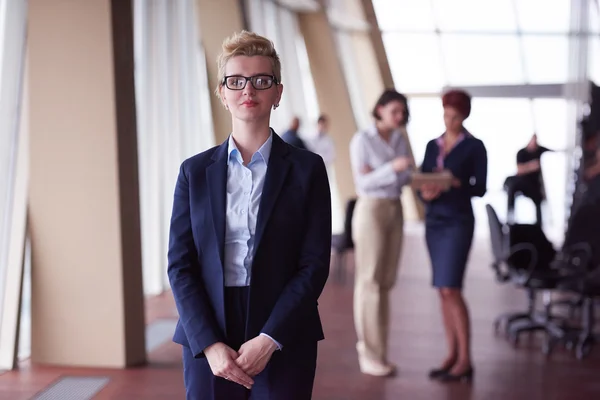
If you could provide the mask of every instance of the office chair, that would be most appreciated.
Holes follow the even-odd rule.
[[[542,206],[544,201],[546,201],[546,197],[545,186],[542,173],[540,176],[540,186],[541,198],[537,199],[532,198],[522,191],[518,190],[514,192],[514,199],[508,201],[507,214],[507,223],[511,224],[515,223],[514,218],[515,211],[514,207],[516,200],[519,196],[525,197],[531,200],[535,207],[536,211],[536,224],[542,226]],[[503,188],[507,193],[507,195],[510,195],[509,185],[510,186],[514,184],[513,180],[521,178],[518,176],[508,176],[504,182]]]
[[[490,235],[494,260],[492,266],[499,282],[511,282],[526,290],[528,298],[528,306],[526,311],[506,313],[496,318],[493,326],[497,332],[504,323],[506,333],[511,343],[517,345],[520,333],[539,331],[552,332],[558,335],[562,334],[556,318],[550,314],[546,304],[545,311],[539,313],[536,309],[536,294],[540,291],[554,289],[560,278],[559,271],[550,267],[555,251],[539,226],[518,224],[510,225],[502,225],[494,209],[488,204],[486,208],[490,231]]]
[[[354,248],[354,244],[352,238],[352,219],[357,199],[353,198],[347,202],[345,211],[344,230],[341,234],[332,236],[332,250],[335,257],[334,272],[335,270],[335,277],[338,282],[344,282],[346,277],[346,261],[348,252]]]
[[[549,355],[557,343],[564,343],[567,347],[575,349],[575,356],[581,360],[589,355],[594,345],[600,338],[594,331],[595,321],[595,301],[600,298],[600,233],[598,229],[600,222],[600,203],[591,203],[580,207],[573,217],[566,235],[563,249],[557,257],[555,263],[563,272],[563,278],[556,287],[560,290],[576,294],[581,300],[581,317],[579,326],[568,325],[562,332],[553,332],[547,336],[544,346],[544,352]]]

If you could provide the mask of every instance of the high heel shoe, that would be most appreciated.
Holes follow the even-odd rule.
[[[439,377],[440,381],[445,382],[466,382],[470,383],[472,381],[474,374],[474,369],[475,368],[471,367],[459,374],[452,374],[449,372]]]
[[[443,368],[434,369],[430,370],[428,375],[430,379],[437,379],[449,373],[453,365],[450,365],[449,367]]]

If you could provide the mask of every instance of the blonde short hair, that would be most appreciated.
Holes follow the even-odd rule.
[[[219,96],[219,92],[222,85],[225,74],[225,66],[230,59],[237,56],[263,56],[270,59],[272,66],[272,72],[278,83],[281,83],[281,64],[279,56],[275,49],[273,42],[265,37],[259,35],[255,33],[244,30],[225,39],[222,45],[222,53],[217,57],[218,71],[218,83],[215,93]]]

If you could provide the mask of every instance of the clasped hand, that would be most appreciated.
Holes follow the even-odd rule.
[[[257,336],[242,345],[237,352],[222,342],[216,343],[206,348],[204,352],[212,372],[216,376],[232,381],[250,389],[254,383],[252,378],[263,371],[277,347],[273,341],[269,338],[264,336]]]

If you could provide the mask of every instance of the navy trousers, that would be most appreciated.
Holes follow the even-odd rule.
[[[186,400],[310,400],[312,395],[317,355],[317,342],[310,342],[301,344],[286,346],[280,351],[276,351],[264,370],[254,378],[254,384],[252,390],[248,390],[242,386],[230,381],[214,376],[205,357],[195,358],[188,347],[183,347],[184,380],[186,389]],[[247,316],[249,287],[226,287],[225,292],[226,322],[228,335],[226,344],[237,351],[246,340],[245,331]]]

